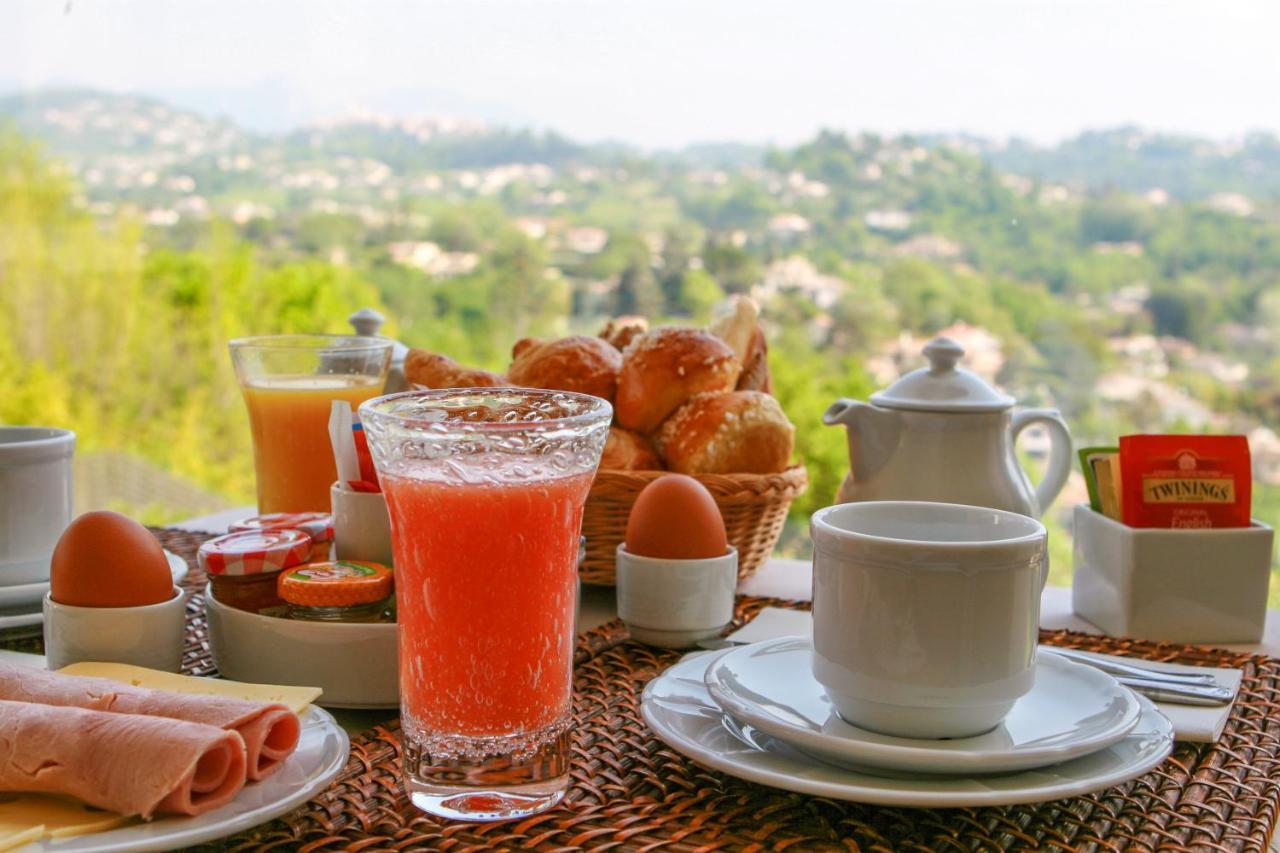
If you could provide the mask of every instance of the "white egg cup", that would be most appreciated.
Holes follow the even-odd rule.
[[[666,648],[681,648],[718,636],[732,620],[737,579],[738,553],[732,546],[724,556],[702,559],[667,559],[644,557],[627,552],[624,544],[619,544],[616,553],[616,586],[618,614],[638,642]]]
[[[86,607],[61,604],[52,600],[51,593],[46,593],[43,602],[45,655],[48,670],[56,670],[73,663],[85,661],[131,664],[161,671],[178,672],[181,666],[185,634],[185,614],[186,594],[175,584],[170,599],[157,604],[127,607]]]
[[[385,494],[380,492],[357,492],[336,481],[331,487],[331,505],[333,518],[336,559],[378,563],[389,567],[393,566],[389,515]]]

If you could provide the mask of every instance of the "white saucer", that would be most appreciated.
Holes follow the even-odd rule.
[[[0,586],[0,630],[37,625],[43,623],[42,602],[44,597],[51,587],[48,581],[40,583],[5,586]],[[172,552],[164,550],[175,585],[181,583],[188,573],[189,567],[185,560]]]
[[[806,638],[781,638],[732,649],[706,671],[705,684],[713,700],[731,716],[819,758],[839,764],[921,773],[952,774],[1005,773],[1062,762],[1105,748],[1124,737],[1138,722],[1140,709],[1136,696],[1103,672],[1048,653],[1037,656],[1034,688],[1016,703],[1005,721],[989,732],[974,737],[940,740],[903,738],[869,731],[848,723],[837,714],[811,670],[812,642]]]
[[[642,696],[642,715],[658,737],[678,751],[704,765],[742,779],[792,791],[843,800],[884,805],[934,808],[1017,804],[1052,800],[1098,791],[1137,777],[1163,762],[1173,747],[1172,724],[1147,700],[1137,697],[1141,710],[1138,723],[1125,737],[1105,749],[1057,765],[1011,774],[967,777],[900,774],[893,779],[823,763],[748,725],[736,723],[717,706],[704,686],[704,674],[717,657],[705,655],[684,659],[648,684]]]

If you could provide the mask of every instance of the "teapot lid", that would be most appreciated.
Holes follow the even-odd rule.
[[[888,408],[922,411],[970,412],[970,413],[1003,411],[1016,404],[1013,398],[997,390],[972,371],[956,366],[965,351],[956,341],[946,337],[938,337],[928,343],[922,350],[930,365],[905,375],[886,389],[872,394],[870,399],[873,404]]]

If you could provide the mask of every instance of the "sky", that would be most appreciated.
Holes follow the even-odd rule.
[[[962,131],[999,138],[1017,135],[1048,143],[1086,129],[1127,124],[1225,138],[1253,130],[1280,131],[1280,0],[893,0],[889,2],[793,0],[414,0],[8,0],[0,6],[0,92],[69,84],[151,94],[268,130],[361,110],[414,114],[447,114],[507,124],[553,128],[583,142],[613,139],[654,148],[715,141],[792,144],[823,128],[889,133]]]

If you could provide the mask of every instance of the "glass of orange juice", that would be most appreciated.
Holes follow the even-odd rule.
[[[234,339],[230,343],[231,356],[249,413],[253,438],[259,513],[320,511],[330,512],[330,488],[337,476],[328,429],[332,400],[345,400],[355,409],[363,402],[382,393],[387,376],[393,345],[389,338],[319,335],[282,335]]]
[[[398,614],[401,717],[405,781],[411,800],[428,814],[466,820],[498,820],[535,814],[558,803],[569,785],[572,662],[577,594],[577,562],[583,510],[608,431],[612,409],[604,399],[566,392],[498,388],[408,392],[367,401],[359,410],[390,510]]]

